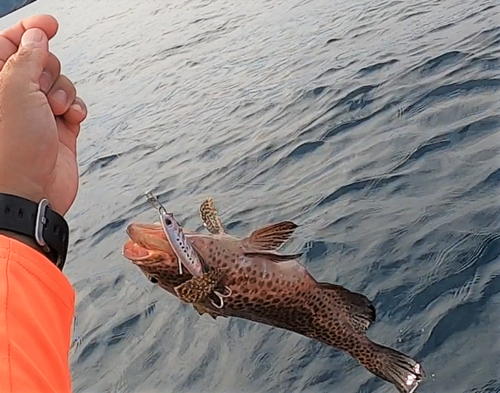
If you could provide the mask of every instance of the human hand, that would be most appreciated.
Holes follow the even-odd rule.
[[[81,122],[87,117],[87,110],[83,101],[76,96],[76,90],[72,82],[66,77],[60,74],[61,66],[56,56],[49,52],[48,41],[57,33],[58,23],[52,16],[41,15],[28,18],[0,33],[0,192],[17,195],[37,202],[46,197],[53,209],[63,216],[68,211],[76,197],[79,183],[76,156],[76,144]]]

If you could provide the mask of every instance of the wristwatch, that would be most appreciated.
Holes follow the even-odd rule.
[[[51,208],[47,199],[43,199],[38,203],[15,195],[0,193],[0,230],[5,230],[24,235],[35,240],[48,258],[62,271],[66,260],[69,237],[69,228],[65,219]]]

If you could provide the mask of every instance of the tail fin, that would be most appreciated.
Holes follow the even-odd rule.
[[[390,348],[373,343],[375,354],[375,362],[371,358],[367,363],[369,364],[363,364],[368,370],[383,379],[393,383],[400,393],[411,393],[415,392],[419,384],[425,377],[425,373],[421,365],[413,359],[408,356]]]

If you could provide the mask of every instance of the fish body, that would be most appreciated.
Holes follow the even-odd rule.
[[[316,281],[306,269],[297,260],[301,254],[283,254],[275,252],[293,233],[297,225],[289,220],[257,229],[245,238],[239,238],[226,233],[212,218],[207,228],[212,234],[202,234],[185,230],[185,238],[197,251],[207,266],[220,272],[220,284],[229,287],[233,294],[225,299],[224,308],[218,309],[207,299],[192,304],[200,314],[207,313],[213,317],[235,317],[265,324],[297,333],[344,351],[356,359],[368,370],[379,377],[392,383],[400,393],[413,393],[425,376],[423,368],[417,361],[402,353],[374,342],[367,337],[366,332],[376,317],[376,310],[368,298],[338,285]],[[176,270],[176,258],[160,225],[132,223],[126,228],[130,239],[123,248],[123,254],[140,268],[145,275],[158,277],[158,285],[176,296],[175,287],[190,280],[191,275],[179,276]]]

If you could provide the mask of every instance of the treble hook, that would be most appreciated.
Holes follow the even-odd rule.
[[[224,289],[228,291],[226,292],[230,292],[226,295],[224,295],[217,291],[214,291],[214,293],[223,298],[227,298],[227,297],[231,296],[232,292],[232,290],[227,286],[225,286]]]
[[[220,295],[216,293],[216,294],[218,297],[220,301],[220,305],[217,305],[211,298],[210,300],[213,306],[219,309],[220,309],[224,306],[224,302],[222,298],[221,296],[220,298]]]
[[[224,295],[217,291],[214,291],[214,294],[219,298],[220,302],[220,306],[218,305],[211,299],[210,300],[213,306],[219,309],[221,309],[224,305],[223,297],[224,298],[226,298],[232,295],[232,290],[227,286],[225,286],[224,289],[226,289],[229,293]]]

